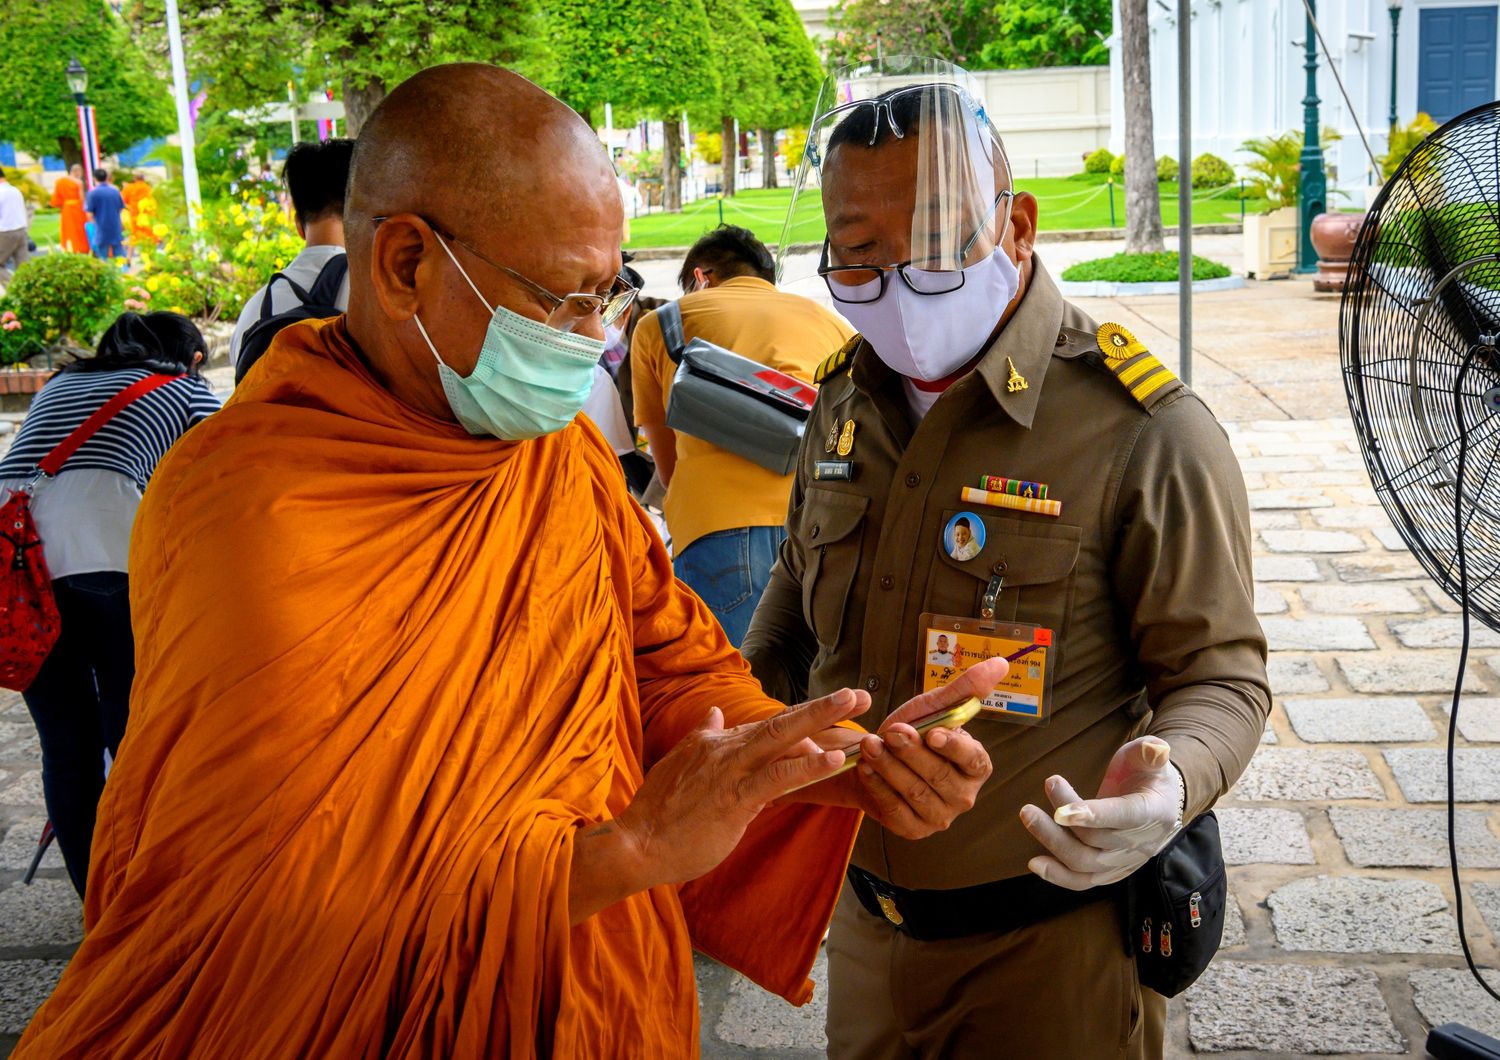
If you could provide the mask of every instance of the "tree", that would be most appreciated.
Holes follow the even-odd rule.
[[[701,0],[552,0],[550,11],[551,38],[557,60],[552,86],[562,99],[591,121],[610,102],[617,114],[663,121],[663,205],[669,212],[681,209],[682,147],[681,117],[684,111],[708,112],[716,106],[721,78],[713,60],[713,34]]]
[[[904,54],[930,56],[963,65],[977,58],[987,42],[993,39],[998,32],[990,5],[994,0],[839,0],[831,12],[830,27],[834,34],[826,49],[831,64],[835,66],[873,61],[879,51],[886,55]]]
[[[744,0],[746,9],[757,24],[770,57],[775,79],[765,111],[756,116],[757,133],[762,149],[763,187],[773,188],[777,186],[775,142],[775,130],[808,122],[824,75],[816,50],[790,0]]]
[[[120,151],[148,137],[164,134],[174,126],[171,95],[145,53],[132,42],[126,28],[102,0],[2,0],[0,10],[0,98],[6,102],[0,114],[0,139],[10,140],[29,153],[40,155],[60,153],[69,165],[82,161],[76,108],[64,71],[75,56],[88,71],[88,101],[95,106],[101,152]]]
[[[1165,250],[1155,158],[1149,46],[1148,0],[1120,0],[1125,120],[1125,173],[1126,253],[1161,253]]]
[[[1105,65],[1109,60],[1107,40],[1112,20],[1110,0],[1001,0],[993,9],[996,36],[980,51],[980,64],[987,68],[1026,68],[1081,65]]]
[[[723,195],[730,198],[735,194],[739,142],[736,133],[736,117],[757,118],[769,109],[774,88],[775,71],[757,23],[740,0],[703,0],[714,43],[714,61],[719,73],[719,91],[714,108],[705,116],[720,123],[723,146],[721,165]]]
[[[288,82],[296,84],[299,98],[330,85],[339,87],[345,108],[348,135],[356,135],[390,87],[429,65],[457,61],[481,61],[507,66],[536,80],[549,74],[544,20],[540,0],[179,0],[191,76],[207,81],[216,106],[246,110],[286,99]],[[145,40],[164,49],[164,0],[134,0],[133,20]]]

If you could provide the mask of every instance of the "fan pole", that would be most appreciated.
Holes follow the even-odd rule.
[[[1312,220],[1325,211],[1327,190],[1321,142],[1319,100],[1317,93],[1317,55],[1316,30],[1314,25],[1315,7],[1313,0],[1307,0],[1305,45],[1306,94],[1304,98],[1304,145],[1301,153],[1298,198],[1300,232],[1297,273],[1306,274],[1316,272],[1318,256],[1311,239]]]
[[[1191,0],[1178,0],[1179,157],[1181,161],[1179,168],[1179,373],[1185,384],[1192,385],[1192,283],[1193,269],[1192,244],[1191,117]]]

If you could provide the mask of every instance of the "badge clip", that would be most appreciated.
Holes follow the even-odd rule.
[[[995,616],[998,600],[1003,588],[1004,580],[1002,576],[996,575],[990,579],[983,596],[980,614],[981,618],[992,623]]]

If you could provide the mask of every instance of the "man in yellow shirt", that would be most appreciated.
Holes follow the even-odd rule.
[[[666,408],[676,366],[668,354],[656,312],[644,317],[635,331],[631,356],[635,421],[645,431],[665,491],[664,512],[673,547],[675,573],[706,602],[737,648],[743,638],[785,535],[784,525],[793,475],[780,475],[699,438],[666,427]],[[702,237],[688,252],[679,279],[685,294],[680,303],[685,342],[700,338],[809,383],[818,365],[854,334],[844,320],[807,298],[776,290],[773,256],[748,229],[723,225]]]

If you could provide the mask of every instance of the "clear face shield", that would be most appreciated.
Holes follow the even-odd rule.
[[[854,304],[878,301],[891,283],[902,283],[918,294],[945,294],[964,286],[964,269],[989,259],[1000,245],[1008,228],[1013,194],[1011,176],[1001,139],[989,120],[975,80],[957,66],[932,58],[894,57],[877,69],[867,66],[839,70],[825,82],[816,107],[778,251],[778,274],[793,291],[816,280],[810,276],[785,276],[784,263],[792,246],[821,245],[817,271],[836,302]]]

